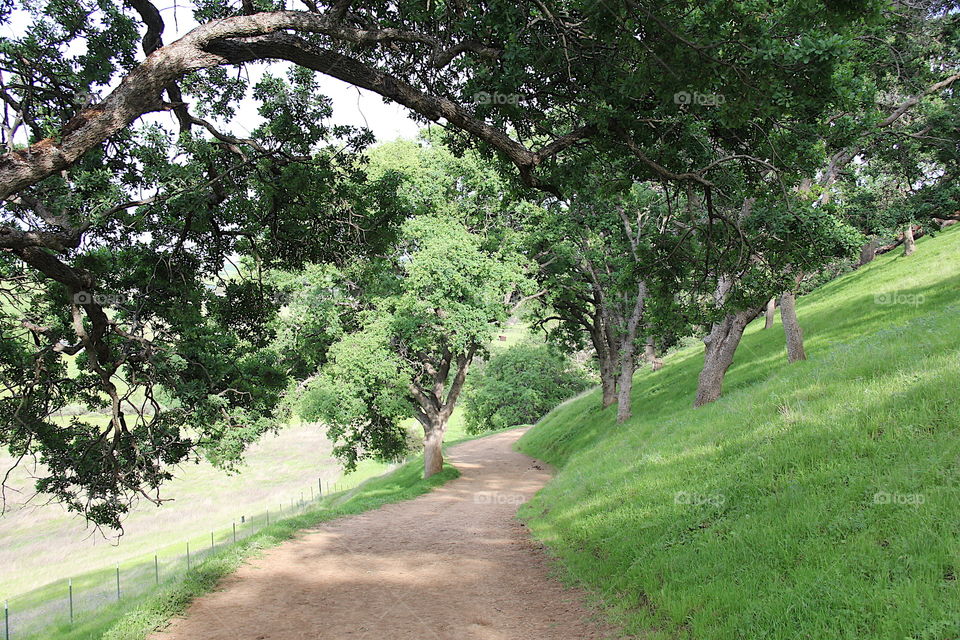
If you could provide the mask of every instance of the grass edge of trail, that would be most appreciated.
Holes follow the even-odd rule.
[[[276,521],[249,537],[214,553],[185,573],[166,582],[134,605],[122,602],[106,607],[100,613],[73,625],[55,625],[42,632],[44,637],[54,637],[66,640],[141,640],[168,625],[172,618],[183,613],[193,600],[213,590],[221,579],[238,569],[242,564],[262,552],[296,536],[302,530],[342,517],[375,509],[385,505],[415,498],[458,477],[460,472],[450,464],[445,464],[443,471],[426,479],[421,478],[422,460],[418,457],[387,474],[370,479],[345,494],[331,496],[317,508],[302,514]]]

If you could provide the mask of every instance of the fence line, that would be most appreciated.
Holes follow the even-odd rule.
[[[231,527],[218,543],[214,531],[210,531],[210,548],[190,551],[190,540],[185,540],[185,556],[175,553],[170,557],[162,558],[159,550],[154,553],[153,562],[141,561],[123,569],[124,577],[121,590],[121,565],[118,561],[113,572],[106,569],[85,572],[75,590],[74,577],[68,578],[64,598],[37,597],[34,593],[43,587],[4,601],[3,640],[28,640],[41,634],[47,627],[67,623],[72,626],[88,614],[116,602],[145,595],[160,586],[162,573],[165,581],[190,569],[220,548],[234,544],[262,530],[271,524],[270,508],[264,513],[247,518],[246,514],[240,515],[239,529],[236,518],[231,523]],[[318,501],[346,489],[345,483],[328,481],[325,493],[322,478],[318,478],[318,491],[315,496],[312,484],[309,501],[305,499],[305,492],[300,492],[299,499],[291,499],[289,508],[285,513],[283,501],[279,506],[279,519],[301,514]],[[16,607],[18,598],[27,601]]]

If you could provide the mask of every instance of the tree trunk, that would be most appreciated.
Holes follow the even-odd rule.
[[[598,309],[593,323],[590,327],[589,331],[598,361],[602,393],[602,407],[606,408],[612,405],[616,400],[616,363],[612,355],[613,347],[607,340],[603,318]]]
[[[608,358],[602,358],[599,364],[602,393],[602,407],[606,408],[612,405],[617,399],[617,388],[616,373],[613,362]]]
[[[705,357],[704,366],[699,376],[697,392],[693,407],[699,407],[714,401],[721,397],[723,380],[726,372],[733,362],[734,355],[745,328],[763,310],[758,307],[726,315],[720,322],[712,324],[710,333],[704,338],[705,348]]]
[[[876,255],[878,247],[878,243],[876,238],[871,238],[867,243],[863,245],[861,249],[860,258],[858,266],[863,266],[872,261]]]
[[[446,423],[434,425],[431,429],[425,431],[424,444],[424,477],[425,479],[441,471],[444,463],[442,450],[444,434],[446,429]]]
[[[774,323],[775,312],[776,306],[776,298],[771,298],[768,302],[766,306],[765,317],[765,322],[764,329],[768,329],[772,327]]]
[[[464,353],[456,354],[448,352],[438,367],[427,361],[424,365],[433,383],[426,389],[421,380],[412,380],[409,385],[409,391],[418,406],[415,410],[415,416],[424,429],[424,479],[442,471],[443,465],[442,445],[449,419],[453,412],[459,395],[463,388],[469,366],[476,351],[476,347],[471,347]],[[456,371],[444,396],[447,381],[455,362]]]
[[[631,398],[633,375],[636,367],[633,340],[627,340],[623,346],[621,358],[621,370],[618,382],[617,413],[617,422],[622,423],[631,417]]]
[[[904,243],[904,250],[903,255],[907,257],[913,254],[916,249],[914,232],[912,224],[907,224],[904,229],[903,235]]]
[[[617,399],[616,380],[612,377],[612,373],[605,374],[602,370],[601,373],[602,401],[602,407],[606,408],[615,403]]]
[[[781,318],[785,332],[787,356],[790,363],[806,359],[803,343],[803,336],[796,312],[796,303],[794,293],[786,290],[781,296],[780,302],[781,310]]]

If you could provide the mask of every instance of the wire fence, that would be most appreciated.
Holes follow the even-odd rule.
[[[301,514],[317,504],[320,500],[346,488],[338,483],[328,484],[325,492],[322,479],[316,486],[286,502],[278,502],[277,508],[250,515],[241,515],[227,526],[210,532],[208,541],[200,534],[156,552],[149,557],[123,563],[57,582],[5,601],[0,640],[26,640],[50,636],[44,631],[56,626],[79,624],[107,607],[147,595],[160,585],[179,577],[217,551],[253,535],[277,520]]]

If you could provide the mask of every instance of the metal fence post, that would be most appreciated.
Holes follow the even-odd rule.
[[[121,598],[120,577],[120,566],[119,561],[116,566],[116,576],[117,598],[118,602]]]
[[[10,640],[9,617],[9,608],[8,601],[5,601],[4,608],[5,632],[5,640]]]
[[[72,582],[72,577],[68,581],[69,608],[70,620],[70,624],[73,625],[74,619],[73,593]]]
[[[269,509],[267,509],[266,514],[266,525],[269,526],[270,522],[270,514]]]
[[[158,555],[159,554],[155,553],[155,581],[158,586],[159,582],[159,574],[158,559]]]
[[[232,523],[233,533],[233,541],[235,544],[237,540],[236,533],[236,522],[234,522]]]
[[[190,552],[189,542],[186,543],[187,561],[187,567],[188,571],[189,571],[191,567]]]

